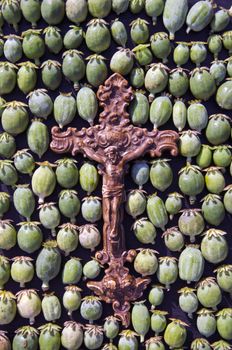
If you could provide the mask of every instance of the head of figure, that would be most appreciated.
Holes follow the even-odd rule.
[[[106,151],[106,155],[109,161],[111,161],[111,163],[116,164],[118,160],[119,154],[117,148],[118,147],[113,146],[109,146],[111,147],[108,147]]]

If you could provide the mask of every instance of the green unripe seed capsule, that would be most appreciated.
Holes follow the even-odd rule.
[[[145,0],[130,0],[130,5],[129,3],[130,9],[130,10],[133,14],[137,14],[141,12],[144,8],[145,4]]]
[[[202,208],[202,212],[205,220],[210,224],[215,226],[219,226],[223,221],[225,217],[225,209],[220,197],[220,196],[213,194],[209,194],[201,200],[203,201]]]
[[[184,209],[178,221],[178,226],[182,234],[183,234],[190,237],[190,242],[193,243],[195,242],[195,236],[196,236],[200,235],[203,231],[205,226],[204,220],[201,214],[200,213],[201,209]]]
[[[67,321],[64,323],[64,327],[62,331],[61,338],[61,342],[62,346],[66,349],[79,349],[81,346],[83,342],[83,334],[82,325],[73,321]]]
[[[29,326],[25,326],[21,327],[15,331],[16,334],[13,339],[12,346],[12,350],[23,349],[23,348],[26,350],[34,350],[38,348],[38,336],[39,332],[33,327]]]
[[[133,350],[138,350],[139,347],[138,342],[136,337],[137,335],[138,334],[130,330],[124,330],[119,334],[120,336],[118,344],[118,349],[120,350],[124,350],[128,349]]]
[[[152,311],[155,307],[161,305],[164,299],[164,287],[160,285],[153,285],[149,293],[148,298],[148,299],[151,304]]]
[[[22,250],[29,254],[33,253],[40,248],[43,240],[43,236],[41,231],[38,225],[41,223],[35,222],[22,222],[18,224],[21,227],[18,231],[17,238],[17,242],[21,250]]]
[[[60,93],[60,95],[56,97],[55,101],[54,102],[54,117],[56,121],[61,129],[65,126],[72,122],[72,121],[76,115],[76,103],[75,99],[72,95],[72,93]]]
[[[89,0],[88,3],[88,9],[90,13],[93,17],[102,18],[107,17],[109,14],[110,13],[112,4],[111,5],[111,0]]]
[[[70,286],[65,287],[65,292],[63,295],[63,305],[68,312],[68,316],[72,316],[72,312],[78,310],[81,304],[81,296],[80,292],[82,291],[81,289],[74,285],[70,285]]]
[[[119,323],[117,318],[113,316],[108,316],[105,320],[103,328],[104,328],[104,332],[106,337],[112,341],[112,340],[118,336],[119,330]]]
[[[215,35],[211,35],[208,39],[208,46],[209,50],[214,56],[214,60],[217,60],[218,58],[218,54],[221,52],[222,48],[222,37],[219,35],[213,34]]]
[[[89,261],[83,266],[83,271],[84,279],[94,279],[98,277],[101,271],[102,266],[99,263],[95,258],[91,258],[93,259]]]
[[[175,126],[178,130],[179,132],[183,130],[186,124],[187,118],[187,109],[185,103],[181,99],[177,99],[173,106],[172,116],[173,122]]]
[[[177,0],[179,1],[171,0],[167,0],[165,3],[163,15],[163,22],[166,29],[168,30],[169,34],[170,40],[174,40],[176,32],[181,29],[185,21],[186,16],[188,11],[188,1],[186,0]]]
[[[41,306],[42,306],[42,309],[43,315],[46,321],[50,322],[54,322],[60,318],[61,316],[61,305],[59,300],[57,296],[53,294],[55,293],[53,292],[45,294],[44,295]]]
[[[198,101],[191,101],[187,111],[187,120],[190,127],[190,128],[199,132],[200,132],[207,126],[208,120],[208,113],[206,107]]]
[[[17,310],[20,316],[23,318],[29,319],[30,326],[31,325],[35,323],[35,317],[39,315],[41,311],[41,301],[39,296],[36,290],[34,289],[25,289],[23,290],[22,290],[16,294],[17,300]]]
[[[191,350],[200,350],[202,349],[209,350],[211,349],[211,345],[210,344],[206,339],[202,338],[196,338],[191,344]]]
[[[58,227],[60,223],[60,215],[59,211],[52,201],[51,203],[45,203],[40,205],[39,208],[40,209],[39,214],[39,218],[41,223],[46,229],[50,229],[52,234],[52,236],[56,236],[56,227]]]
[[[47,119],[48,116],[52,113],[53,109],[53,103],[50,96],[47,94],[47,90],[43,89],[37,89],[28,94],[27,99],[28,97],[28,102],[29,108],[32,114],[34,114],[36,117],[41,118]]]
[[[156,256],[155,253],[158,253],[154,250],[150,249],[143,249],[141,248],[139,252],[134,261],[134,265],[135,271],[139,273],[143,276],[145,276],[154,275],[157,270],[158,266],[158,261]]]
[[[134,223],[133,228],[134,233],[139,242],[143,243],[144,244],[155,244],[156,232],[155,226],[146,218],[141,218]]]
[[[127,32],[125,26],[119,19],[115,19],[112,24],[111,27],[111,34],[113,38],[116,43],[117,44],[121,47],[125,48],[128,39]]]
[[[225,187],[225,180],[224,176],[220,170],[222,169],[219,167],[213,167],[212,165],[212,167],[205,169],[206,173],[205,178],[205,182],[207,190],[212,193],[216,194],[220,194],[223,190]]]
[[[112,0],[112,10],[118,15],[122,13],[126,12],[129,6],[129,0]]]
[[[100,220],[102,216],[102,208],[100,200],[100,199],[101,198],[97,197],[90,196],[88,197],[83,198],[83,201],[81,209],[82,215],[85,220],[91,223],[94,223]]]
[[[150,317],[148,309],[144,303],[145,303],[143,300],[142,302],[138,302],[134,303],[134,306],[133,306],[131,315],[132,323],[134,329],[137,334],[140,335],[140,341],[141,343],[144,342],[145,335],[148,333],[150,326]]]
[[[7,283],[10,278],[11,272],[10,274],[11,268],[10,263],[8,258],[3,255],[0,255],[0,290],[2,290],[4,289],[4,285]],[[0,343],[1,345],[1,340]]]
[[[21,1],[20,2],[20,7],[22,11],[23,17],[30,23],[31,23],[32,28],[36,28],[38,22],[41,16],[41,4],[39,0],[23,0]]]
[[[79,89],[79,81],[84,78],[86,69],[84,61],[82,57],[83,53],[81,51],[75,50],[68,50],[64,52],[62,56],[63,60],[62,65],[62,71],[65,77],[69,80],[74,83],[74,89],[77,90]]]
[[[61,225],[57,235],[57,242],[59,249],[60,249],[65,252],[65,256],[67,256],[71,253],[69,252],[75,251],[78,245],[78,234],[75,225],[68,223]]]
[[[63,284],[76,284],[80,281],[82,274],[82,265],[79,258],[73,257],[65,263],[62,275],[62,280]]]
[[[92,85],[94,87],[98,87],[106,80],[108,71],[105,61],[104,57],[100,55],[94,54],[85,59],[89,61],[88,62],[86,66],[86,77],[88,81],[88,83]]]
[[[16,299],[14,294],[13,294],[9,291],[4,290],[0,291],[0,308],[1,306],[0,315],[0,324],[2,325],[6,325],[11,323],[14,319],[16,315],[16,311],[17,309],[15,299]]]
[[[207,56],[207,50],[205,46],[206,42],[193,42],[191,43],[190,54],[190,58],[192,62],[196,64],[197,67],[199,67],[202,62],[205,61],[205,60]]]
[[[7,39],[4,44],[4,49],[3,47],[5,57],[7,60],[13,63],[15,63],[18,61],[22,58],[22,50],[21,37],[14,35],[11,34],[11,35],[4,37]]]
[[[178,266],[179,268],[179,276],[181,280],[187,281],[188,284],[192,282],[196,282],[199,281],[203,274],[204,270],[204,259],[202,254],[197,245],[188,245],[182,252],[180,255],[179,260]]]
[[[36,29],[38,30],[32,29],[30,29],[22,33],[23,41],[22,45],[23,47],[23,51],[26,57],[31,60],[33,59],[34,60],[36,65],[40,65],[40,58],[44,55],[45,51],[45,44],[43,39],[41,36],[41,29]]]
[[[177,42],[176,41],[177,45],[174,50],[173,55],[173,59],[176,64],[178,67],[183,65],[187,63],[189,59],[190,55],[189,43],[185,42]]]
[[[27,174],[32,175],[32,173],[35,167],[35,162],[33,157],[28,151],[28,149],[23,149],[16,152],[13,157],[14,159],[14,163],[15,167],[19,172],[23,174]]]
[[[181,310],[187,313],[189,318],[193,318],[193,312],[194,314],[197,310],[198,306],[198,300],[196,294],[194,293],[195,289],[186,287],[182,288],[177,292],[180,294],[179,299],[179,305],[181,309]]]
[[[106,50],[110,47],[111,41],[111,37],[109,29],[107,27],[107,22],[102,19],[97,19],[95,18],[90,21],[87,25],[87,29],[85,39],[88,49],[96,53],[100,53]]]
[[[204,177],[201,172],[199,167],[187,163],[187,166],[186,166],[179,171],[179,175],[180,173],[178,184],[180,189],[182,193],[189,196],[189,198],[190,204],[194,204],[196,200],[196,196],[202,192],[205,184]]]
[[[216,283],[214,278],[210,277],[209,277],[202,280],[198,283],[197,290],[197,296],[199,301],[204,307],[208,308],[212,308],[215,310],[217,309],[217,305],[221,303],[222,297],[222,293],[217,283]]]
[[[15,138],[11,135],[6,132],[4,132],[0,134],[0,155],[5,158],[11,158],[15,152],[16,150],[16,145]]]
[[[14,281],[20,283],[20,287],[23,288],[25,287],[25,283],[28,283],[33,279],[34,275],[34,267],[32,263],[33,259],[29,257],[21,256],[13,258],[13,262],[11,266],[11,276]]]
[[[130,191],[127,197],[126,207],[125,208],[128,214],[132,216],[134,219],[138,216],[144,213],[144,212],[146,208],[146,198],[143,190],[136,189]]]
[[[12,166],[12,161],[8,160],[0,160],[0,181],[4,184],[8,186],[15,186],[16,182],[18,181],[18,177],[17,172],[13,165]]]
[[[95,93],[91,88],[83,86],[80,90],[79,90],[76,98],[77,110],[80,117],[85,120],[91,125],[93,125],[93,123],[98,111],[98,103],[97,98]]]
[[[43,34],[45,34],[44,40],[45,42],[45,44],[50,52],[54,54],[58,54],[61,50],[63,47],[63,39],[60,33],[60,29],[56,27],[50,26],[43,30]],[[48,0],[44,0],[46,1]]]
[[[163,257],[159,258],[159,265],[157,271],[157,277],[160,283],[164,284],[166,289],[169,291],[170,289],[171,284],[175,283],[176,279],[177,281],[178,273],[178,268],[176,260],[178,260],[174,257],[166,256],[167,257]]]
[[[99,180],[99,177],[98,172],[95,166],[92,164],[88,162],[85,162],[81,167],[79,173],[80,177],[79,181],[82,189],[87,192],[87,195],[89,195],[97,188]]]
[[[151,43],[151,49],[155,57],[163,61],[163,63],[169,62],[168,61],[167,57],[168,57],[171,51],[171,44],[169,39],[167,33],[163,32],[158,32],[153,35],[152,35],[150,39]]]
[[[16,74],[17,66],[9,62],[0,62],[0,96],[11,93],[14,89],[16,85],[17,76]]]
[[[65,13],[65,4],[63,0],[42,0],[41,7],[41,14],[43,19],[50,25],[55,25],[61,23],[64,17]]]
[[[222,144],[228,140],[231,132],[230,121],[229,117],[223,114],[214,114],[209,117],[209,122],[206,129],[206,137],[209,142],[214,145],[218,145]]]
[[[122,48],[117,51],[114,54],[111,58],[110,64],[110,68],[113,72],[118,73],[124,76],[130,73],[133,67],[134,61],[134,57],[132,51],[129,50],[131,49],[126,49]]]
[[[174,192],[169,194],[167,200],[166,198],[165,205],[166,209],[169,214],[170,218],[171,221],[175,215],[180,212],[180,211],[182,207],[182,200],[183,196],[180,194],[176,192]]]
[[[36,259],[36,274],[39,279],[43,282],[42,286],[42,290],[45,291],[49,289],[49,281],[53,279],[58,275],[60,271],[61,261],[61,256],[59,251],[57,248],[57,242],[55,241],[48,241],[43,244],[43,247]]]
[[[212,20],[210,24],[212,33],[216,32],[220,32],[224,30],[230,22],[231,12],[231,8],[229,9],[228,10],[221,7],[220,6],[220,10],[216,11]]]
[[[152,21],[153,25],[156,25],[157,19],[157,17],[161,15],[163,11],[164,7],[164,0],[145,0],[145,8],[146,14],[150,17],[152,17]]]
[[[190,74],[190,90],[193,95],[196,99],[206,101],[215,93],[216,89],[216,84],[214,79],[212,75],[209,73],[207,68],[203,67],[196,67]]]
[[[161,198],[156,195],[156,193],[155,193],[148,198],[147,203],[147,212],[149,220],[152,222],[155,227],[160,228],[164,231],[165,231],[165,227],[168,222],[168,216],[164,203]]]
[[[13,195],[13,202],[16,210],[19,214],[27,219],[27,221],[30,221],[31,215],[33,214],[35,207],[35,200],[34,195],[32,191],[29,187],[29,185],[18,185]]]
[[[225,208],[227,211],[227,212],[231,214],[232,212],[232,186],[230,185],[229,185],[223,189],[225,190],[223,191],[226,191],[224,197],[223,201]]]
[[[222,290],[231,294],[232,292],[232,265],[226,264],[228,265],[223,265],[219,266],[216,270],[213,271],[217,273],[216,277],[217,281],[217,282],[219,286]]]
[[[164,339],[170,348],[178,348],[183,346],[185,342],[187,335],[186,327],[188,326],[187,324],[177,319],[170,319],[171,321],[171,323],[169,323],[165,331],[164,335]]]
[[[187,27],[188,27],[186,31],[188,33],[192,30],[196,32],[198,32],[204,29],[211,21],[213,17],[214,13],[213,9],[213,5],[210,1],[206,0],[205,1],[201,0],[203,1],[199,1],[192,6],[188,13],[186,20]]]
[[[200,151],[201,147],[201,142],[199,137],[198,136],[199,132],[192,130],[187,130],[182,132],[181,133],[181,134],[179,142],[179,147],[180,153],[181,155],[186,157],[187,159],[187,163],[191,163],[192,157],[193,157],[197,156]]]
[[[210,69],[210,73],[214,78],[217,86],[219,86],[226,77],[226,67],[224,61],[216,60],[211,63]]]
[[[89,250],[94,251],[95,249],[99,244],[101,240],[101,236],[99,230],[94,226],[96,225],[87,224],[79,227],[79,240],[82,247],[86,249],[91,249]]]
[[[77,185],[79,177],[79,173],[78,169],[76,165],[77,162],[73,159],[69,158],[64,158],[57,161],[55,162],[59,165],[57,165],[56,174],[57,181],[60,186],[64,188],[71,188]]]
[[[99,298],[94,296],[88,296],[82,299],[83,300],[81,304],[80,311],[81,316],[86,320],[88,320],[90,324],[99,319],[100,317],[101,319],[102,311],[102,305]]]
[[[88,324],[84,333],[84,344],[87,349],[98,349],[102,347],[103,341],[104,340],[103,331],[102,327],[89,324]]]
[[[150,180],[154,188],[158,190],[163,192],[172,184],[173,178],[173,173],[171,168],[169,164],[168,163],[169,160],[165,159],[162,159],[158,160],[152,161],[152,165],[150,169]]]
[[[142,87],[144,84],[145,74],[143,68],[139,67],[135,68],[133,68],[130,73],[130,82],[133,87],[138,89]]]
[[[200,333],[201,334],[207,338],[213,335],[216,331],[216,320],[214,315],[214,311],[212,310],[207,309],[203,308],[197,312],[197,328]]]
[[[145,87],[149,92],[150,93],[149,97],[149,101],[152,102],[155,96],[155,94],[162,92],[166,87],[168,82],[168,71],[169,71],[168,67],[167,67],[161,63],[156,63],[151,65],[145,76]]]
[[[222,108],[227,110],[231,110],[232,108],[232,104],[231,100],[232,94],[232,78],[229,78],[228,81],[225,82],[221,85],[219,87],[217,91],[216,98],[217,104]]]
[[[43,123],[41,119],[37,118],[33,119],[32,118],[32,123],[28,129],[27,134],[27,140],[29,149],[34,153],[40,158],[45,154],[48,149],[49,145],[49,134],[47,126]]]
[[[32,189],[35,194],[39,197],[39,204],[43,203],[45,198],[53,193],[54,190],[56,185],[56,176],[52,169],[52,164],[48,162],[44,162],[40,163],[36,163],[39,165],[39,169],[38,167],[33,174],[32,179]]]
[[[77,25],[85,21],[88,13],[88,5],[86,0],[81,0],[77,2],[72,0],[67,0],[66,5],[66,13],[67,17],[70,21],[75,23]]]
[[[17,84],[20,90],[25,94],[27,94],[34,90],[37,80],[37,74],[36,69],[38,69],[38,68],[34,63],[27,61],[28,62],[19,63],[18,66],[20,67],[17,73]]]
[[[29,119],[28,113],[26,109],[27,105],[21,102],[17,101],[14,101],[6,103],[5,108],[2,114],[2,128],[8,133],[16,136],[17,135],[23,133],[26,129],[28,125]]]
[[[42,79],[43,83],[46,87],[47,88],[51,90],[56,90],[60,85],[62,81],[62,78],[61,65],[58,61],[48,60],[46,61],[44,61],[41,66],[42,72]]]
[[[51,323],[48,323],[44,325],[39,327],[38,330],[40,331],[39,342],[39,346],[40,350],[52,350],[56,349],[59,350],[61,345],[61,339],[60,335],[61,327],[55,324]]]
[[[148,65],[152,62],[153,58],[152,52],[151,52],[150,48],[150,44],[140,44],[133,48],[134,49],[131,51],[135,53],[135,57],[139,65],[144,66]]]
[[[189,79],[184,69],[180,67],[177,68],[172,70],[169,75],[169,81],[168,85],[170,94],[171,94],[177,98],[181,97],[182,96],[187,92],[189,85]]]
[[[74,25],[69,26],[70,29],[68,30],[64,36],[63,42],[64,46],[67,50],[72,49],[78,49],[81,44],[82,44],[84,37],[84,32],[82,28]]]
[[[165,246],[171,251],[176,252],[176,251],[179,252],[184,246],[184,239],[183,234],[179,231],[178,227],[173,227],[168,229],[163,233],[162,237],[164,237]]]
[[[172,103],[169,97],[170,96],[159,96],[154,99],[151,105],[150,110],[150,120],[152,123],[154,127],[154,129],[158,128],[168,122],[172,114]]]
[[[204,237],[202,240],[201,244],[201,248],[202,254],[206,261],[207,261],[213,264],[217,264],[224,261],[226,258],[228,254],[229,249],[228,244],[224,236],[226,232],[220,230],[214,229],[210,229],[205,232],[204,233]]]
[[[58,202],[59,208],[60,210],[63,215],[69,218],[72,224],[75,224],[76,220],[76,216],[79,214],[80,210],[80,206],[81,206],[79,198],[77,196],[78,193],[76,191],[72,190],[62,190],[59,195],[59,204]]]

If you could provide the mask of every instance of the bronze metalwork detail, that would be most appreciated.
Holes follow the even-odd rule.
[[[134,301],[141,297],[145,288],[150,282],[150,278],[136,278],[129,273],[129,269],[124,266],[125,262],[132,262],[136,255],[136,251],[132,250],[126,251],[125,238],[123,226],[125,194],[124,176],[128,168],[128,162],[148,154],[152,157],[160,157],[164,151],[170,151],[174,157],[178,154],[177,142],[179,134],[172,130],[160,131],[156,129],[149,131],[145,128],[134,127],[130,122],[127,107],[134,97],[133,92],[126,79],[116,73],[109,77],[103,85],[99,87],[97,94],[100,106],[103,110],[99,117],[99,124],[79,130],[69,127],[64,133],[57,126],[52,128],[52,136],[51,149],[57,153],[71,153],[74,157],[77,153],[81,153],[86,157],[98,163],[99,172],[103,178],[102,196],[103,214],[103,249],[95,254],[101,264],[108,264],[104,278],[100,281],[90,281],[86,285],[104,301],[112,304],[116,316],[120,318],[125,326],[129,326],[130,318],[130,302]]]

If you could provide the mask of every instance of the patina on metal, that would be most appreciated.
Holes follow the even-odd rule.
[[[134,97],[132,88],[128,86],[127,80],[117,73],[109,77],[99,88],[97,94],[99,103],[103,110],[99,117],[99,124],[87,128],[83,128],[79,131],[75,128],[69,128],[64,133],[57,127],[53,127],[51,149],[57,153],[65,153],[70,152],[74,157],[77,153],[81,153],[86,157],[98,163],[99,172],[103,178],[102,194],[103,216],[103,250],[96,253],[96,257],[101,264],[108,264],[104,278],[100,281],[90,281],[86,285],[104,301],[112,304],[116,316],[120,318],[124,325],[128,327],[130,320],[130,302],[134,301],[141,297],[144,290],[150,282],[150,278],[136,278],[129,273],[129,269],[124,266],[125,262],[132,262],[136,256],[136,250],[126,251],[125,236],[123,225],[125,194],[124,176],[128,168],[128,162],[148,154],[152,157],[160,157],[163,151],[170,151],[174,157],[178,154],[177,142],[179,134],[172,130],[160,131],[156,129],[149,131],[145,128],[136,127],[131,124],[126,109]]]

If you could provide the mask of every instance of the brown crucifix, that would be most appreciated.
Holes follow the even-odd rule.
[[[126,261],[132,262],[136,255],[134,250],[126,251],[124,230],[123,226],[125,193],[124,176],[126,172],[128,162],[136,159],[147,153],[152,157],[160,157],[164,150],[169,150],[174,157],[178,154],[177,142],[178,134],[173,131],[159,131],[155,129],[150,132],[145,128],[136,127],[130,124],[129,115],[125,109],[134,97],[132,88],[128,86],[128,82],[120,75],[116,73],[107,79],[104,85],[100,86],[97,95],[103,110],[99,118],[99,124],[79,131],[74,128],[69,128],[64,133],[57,127],[53,127],[51,149],[57,153],[63,153],[70,152],[73,156],[80,152],[86,157],[97,162],[99,166],[99,172],[103,177],[102,197],[103,213],[103,250],[96,253],[96,257],[101,263],[109,266],[102,281],[90,281],[86,285],[104,301],[112,304],[116,316],[120,318],[125,326],[129,326],[130,318],[129,311],[131,302],[141,297],[144,290],[150,282],[150,278],[136,278],[130,275],[128,269],[124,265]]]

